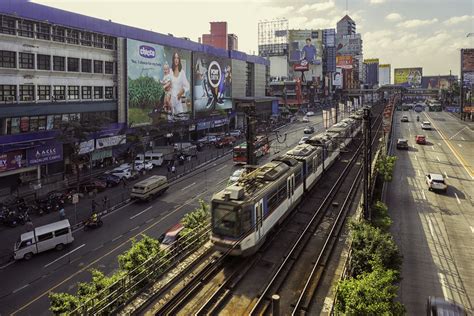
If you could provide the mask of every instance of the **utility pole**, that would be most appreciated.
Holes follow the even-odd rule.
[[[460,78],[460,112],[461,120],[465,119],[464,118],[464,88],[463,90],[464,82],[463,65],[463,61],[464,49],[461,49],[461,64],[460,71],[461,69]]]
[[[369,220],[371,219],[370,209],[369,205],[370,197],[370,162],[371,164],[370,157],[371,134],[370,117],[370,108],[364,108],[363,121],[363,183],[363,199],[364,217]]]
[[[243,108],[246,115],[246,139],[247,147],[246,145],[247,151],[246,150],[247,164],[249,165],[257,165],[257,158],[255,152],[255,141],[256,137],[255,132],[256,128],[255,113],[255,103],[249,103],[249,104],[241,105],[242,109]]]

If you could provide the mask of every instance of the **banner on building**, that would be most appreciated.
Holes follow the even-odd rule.
[[[26,167],[26,159],[25,150],[19,150],[1,154],[0,155],[0,172],[4,172],[6,171],[18,169],[25,167]]]
[[[336,72],[333,73],[333,78],[332,83],[333,81],[333,86],[337,89],[342,89],[343,85],[342,68],[336,68]]]
[[[100,138],[96,140],[96,149],[100,149],[102,148],[115,146],[121,144],[125,144],[126,142],[126,135],[115,135],[117,136],[113,136],[104,138]]]
[[[80,155],[88,153],[94,151],[95,147],[95,141],[96,140],[92,139],[87,141],[79,143],[79,150],[78,154]]]
[[[339,55],[341,56],[336,56],[336,63],[337,67],[345,69],[352,69],[353,67],[353,59],[351,55]]]
[[[423,76],[422,78],[422,82],[421,87],[424,89],[439,89],[446,90],[450,88],[451,82],[452,82],[456,81],[456,77],[447,75],[448,76]]]
[[[63,158],[63,147],[62,143],[54,142],[49,142],[45,144],[38,147],[32,148],[27,150],[27,155],[28,166],[35,165],[48,164],[54,162],[61,161]]]
[[[464,72],[463,77],[463,81],[465,86],[470,86],[474,85],[474,72]]]
[[[462,67],[461,71],[464,72],[474,72],[474,49],[461,49],[461,55]]]
[[[133,126],[189,119],[192,114],[192,107],[190,86],[191,78],[191,52],[189,51],[150,43],[127,39],[127,65],[128,87],[128,123]]]
[[[394,69],[394,82],[396,85],[400,85],[406,87],[413,88],[417,88],[421,87],[422,75],[422,70],[421,66],[416,68],[398,68]]]
[[[363,63],[364,62],[366,64],[379,64],[379,60],[378,58],[375,58],[371,59],[364,59]]]

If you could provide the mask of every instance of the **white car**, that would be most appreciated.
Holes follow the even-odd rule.
[[[120,178],[121,179],[125,178],[126,179],[130,179],[132,176],[131,170],[130,166],[126,166],[126,164],[123,164],[123,165],[116,168],[111,171],[110,173]]]
[[[306,114],[306,116],[310,117],[308,116],[314,116],[315,115],[314,112],[310,111],[309,110]]]
[[[148,171],[153,169],[153,165],[151,161],[144,161],[139,160],[135,161],[135,169],[138,171],[144,170]]]
[[[235,183],[236,182],[240,180],[245,174],[246,170],[242,168],[235,171],[234,172],[230,177],[229,180],[229,184]]]
[[[241,136],[242,132],[239,130],[231,130],[229,133],[230,136],[239,137]]]
[[[305,116],[302,118],[302,122],[309,122],[310,121],[308,117],[309,116]]]
[[[308,139],[309,141],[309,137],[307,136],[303,136],[305,137],[302,137],[298,143],[299,145],[304,144],[305,144]]]
[[[446,192],[448,187],[446,183],[445,182],[444,178],[441,174],[437,174],[431,173],[426,175],[426,182],[430,191],[439,191]]]
[[[423,123],[422,121],[421,127],[422,129],[427,130],[431,130],[431,123],[428,121],[424,121]]]

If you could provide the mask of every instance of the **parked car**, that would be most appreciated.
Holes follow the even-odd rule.
[[[309,110],[306,114],[306,116],[310,117],[308,116],[314,116],[315,115],[314,112],[310,111]]]
[[[305,144],[308,139],[309,141],[309,137],[307,136],[303,136],[305,137],[302,137],[298,143],[299,145],[304,144]]]
[[[245,175],[246,169],[242,168],[242,169],[235,170],[231,176],[230,175],[229,182],[227,183],[231,184],[234,183],[238,181]]]
[[[443,175],[439,174],[431,173],[426,175],[426,182],[430,191],[439,191],[446,192],[447,190],[447,185],[445,182]]]
[[[217,148],[221,148],[227,146],[234,146],[232,145],[236,142],[236,138],[233,136],[226,136],[215,142],[215,147]]]
[[[425,130],[431,130],[432,126],[431,128],[431,123],[428,121],[423,121],[421,125],[421,128]]]
[[[308,126],[303,130],[304,134],[310,134],[314,133],[314,127],[310,126]]]
[[[152,170],[154,165],[153,164],[151,161],[147,161],[137,160],[135,162],[135,169],[138,171],[146,170],[147,171]]]
[[[95,191],[100,192],[104,191],[107,187],[107,181],[99,179],[92,179],[81,183],[80,188],[81,191],[85,193],[91,192]]]
[[[422,145],[426,144],[426,139],[425,135],[416,135],[415,140],[417,144],[424,144]]]
[[[406,139],[398,139],[397,142],[397,146],[396,144],[397,149],[401,149],[408,150],[408,140]]]
[[[99,180],[102,180],[106,182],[107,186],[107,187],[111,187],[116,186],[120,183],[121,179],[121,178],[115,175],[111,174],[104,174],[100,176],[99,175]]]
[[[403,115],[401,119],[401,122],[409,122],[409,120],[407,115]]]
[[[229,133],[230,136],[237,137],[237,138],[241,136],[242,134],[243,133],[239,130],[231,130]]]
[[[114,169],[110,172],[110,173],[117,176],[122,180],[123,178],[128,179],[132,178],[132,176],[131,169],[126,167],[119,167]]]
[[[305,116],[302,118],[302,122],[309,122],[310,121],[308,117],[309,116]]]

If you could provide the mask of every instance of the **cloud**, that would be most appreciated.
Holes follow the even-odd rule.
[[[470,15],[465,15],[463,16],[455,16],[448,19],[443,22],[446,25],[452,25],[460,23],[469,21],[474,19],[474,16]]]
[[[385,0],[370,0],[370,3],[373,4],[378,4],[385,3]]]
[[[415,28],[421,26],[430,25],[435,23],[439,21],[438,20],[437,18],[434,18],[430,20],[424,20],[416,19],[404,21],[397,24],[398,27],[409,28]]]
[[[393,21],[398,21],[402,19],[402,16],[399,14],[394,12],[389,14],[385,17],[386,20]]]
[[[312,4],[311,5],[307,4],[303,5],[297,12],[301,14],[307,13],[310,11],[314,11],[318,12],[325,11],[327,10],[335,7],[335,4],[333,0],[329,0],[331,1],[320,2]]]

